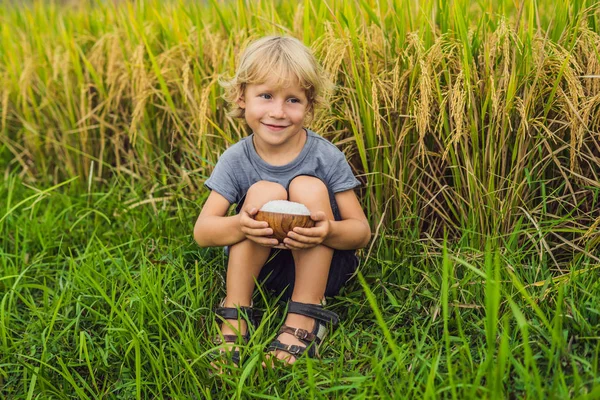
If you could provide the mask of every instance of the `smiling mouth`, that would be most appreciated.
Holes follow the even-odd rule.
[[[276,128],[285,128],[289,126],[286,126],[276,125],[264,123],[263,124],[269,127]]]

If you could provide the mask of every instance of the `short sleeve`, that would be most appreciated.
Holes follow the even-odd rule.
[[[222,156],[217,163],[211,175],[205,182],[205,186],[214,191],[220,194],[228,200],[230,204],[237,203],[238,199],[238,188],[239,186],[232,169],[226,159]]]
[[[327,181],[333,193],[336,193],[352,189],[361,185],[361,183],[354,175],[350,166],[343,153],[336,148],[336,152],[333,158],[333,163],[328,172],[327,177]]]

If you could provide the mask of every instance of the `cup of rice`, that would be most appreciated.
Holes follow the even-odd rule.
[[[304,204],[283,200],[274,200],[266,203],[262,206],[255,216],[255,220],[262,221],[266,221],[273,230],[273,237],[282,242],[289,232],[295,227],[300,227],[307,228],[314,227],[315,223],[310,217],[310,211]]]

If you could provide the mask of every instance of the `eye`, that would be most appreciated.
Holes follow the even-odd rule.
[[[271,99],[272,96],[270,94],[266,93],[262,93],[257,96],[263,98],[267,100]]]
[[[301,103],[301,100],[297,98],[291,98],[288,100],[292,103]]]

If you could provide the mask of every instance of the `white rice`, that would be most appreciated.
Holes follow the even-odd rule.
[[[274,200],[268,202],[264,204],[260,211],[270,212],[291,214],[298,215],[310,215],[310,211],[305,205],[300,203],[283,200]]]

